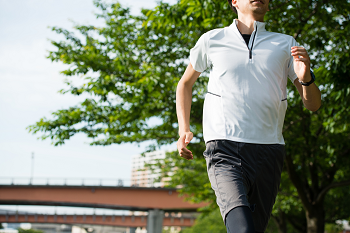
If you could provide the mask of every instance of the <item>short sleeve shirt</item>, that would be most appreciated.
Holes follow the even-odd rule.
[[[288,77],[293,82],[297,78],[293,66],[293,58],[290,51],[292,46],[298,45],[292,36],[265,31],[265,23],[259,22],[254,23],[255,29],[247,46],[237,27],[236,19],[231,26],[220,29],[214,29],[202,35],[190,52],[190,62],[196,71],[203,72],[210,68],[209,81],[203,109],[203,132],[205,141],[223,139],[249,143],[270,144],[284,144],[282,133],[283,123],[287,106],[287,95],[286,88]]]

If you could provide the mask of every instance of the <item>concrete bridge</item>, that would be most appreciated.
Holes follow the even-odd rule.
[[[0,213],[0,222],[13,223],[20,223],[24,222],[29,223],[44,223],[67,224],[81,224],[98,225],[102,225],[134,228],[141,227],[146,227],[148,220],[148,216],[124,215],[52,215],[46,214],[24,213]],[[192,226],[195,220],[195,217],[186,217],[184,216],[180,217],[168,215],[163,218],[162,226],[171,226],[188,227]]]
[[[164,211],[171,212],[195,212],[198,208],[206,206],[208,203],[193,204],[185,201],[185,197],[180,197],[176,189],[168,188],[155,188],[133,187],[111,186],[78,186],[56,185],[0,185],[0,205],[37,205],[60,206],[82,207],[101,208],[137,211],[148,211],[148,215],[146,223],[148,232],[156,233],[160,232],[165,221],[176,221],[174,220],[164,220]],[[141,218],[131,216],[130,219],[134,218],[134,223],[140,224]],[[124,220],[127,218],[124,215]],[[68,218],[75,218],[73,216]]]
[[[21,185],[0,185],[0,204],[7,205],[38,205],[61,206],[84,207],[116,209],[138,211],[145,211],[157,209],[176,212],[192,212],[206,205],[206,203],[194,204],[185,201],[185,197],[180,197],[176,189],[166,188],[121,187],[109,186],[75,186]]]

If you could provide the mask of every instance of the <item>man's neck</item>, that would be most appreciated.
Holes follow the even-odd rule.
[[[238,15],[238,22],[237,26],[239,30],[242,34],[247,34],[251,35],[254,30],[255,30],[254,25],[255,20],[256,21],[260,21],[263,22],[263,18],[261,19],[256,19],[252,17],[245,17]]]

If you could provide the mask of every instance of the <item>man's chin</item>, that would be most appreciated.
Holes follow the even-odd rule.
[[[256,7],[253,9],[253,13],[256,14],[265,15],[267,12],[268,11],[264,8],[260,7]]]

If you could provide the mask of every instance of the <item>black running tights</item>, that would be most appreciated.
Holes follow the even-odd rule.
[[[249,207],[245,206],[240,206],[231,210],[226,216],[226,223],[227,233],[257,233],[259,232],[255,232],[253,220],[251,211]]]

